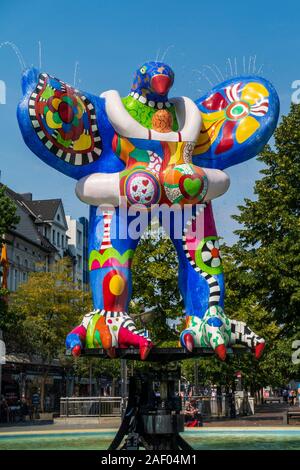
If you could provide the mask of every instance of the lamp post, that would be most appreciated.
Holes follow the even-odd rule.
[[[126,407],[125,399],[127,398],[127,366],[126,359],[121,359],[121,389],[122,405],[121,403],[122,410],[121,408],[122,415],[123,417]]]

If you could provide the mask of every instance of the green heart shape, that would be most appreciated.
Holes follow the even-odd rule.
[[[186,178],[183,183],[184,190],[186,191],[189,196],[193,197],[197,195],[198,194],[201,187],[201,180],[199,179]]]

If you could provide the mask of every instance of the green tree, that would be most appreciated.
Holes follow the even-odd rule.
[[[0,184],[0,249],[3,242],[3,235],[5,235],[9,229],[11,229],[15,227],[19,220],[19,218],[16,213],[17,209],[16,205],[12,200],[6,193],[6,187]]]
[[[10,350],[14,350],[31,355],[38,355],[43,364],[43,380],[41,392],[41,401],[42,407],[44,402],[44,385],[48,374],[49,364],[55,359],[65,354],[65,337],[72,327],[80,322],[83,314],[91,310],[90,293],[83,292],[73,281],[71,268],[68,259],[64,259],[54,265],[50,273],[43,270],[29,274],[28,282],[20,285],[16,293],[12,294],[7,316],[8,320],[5,333]]]
[[[299,372],[299,366],[293,364],[291,358],[291,346],[293,338],[285,337],[283,325],[278,324],[272,312],[263,307],[257,297],[255,291],[245,289],[249,282],[248,277],[252,274],[238,268],[230,247],[223,247],[223,260],[226,282],[225,310],[228,317],[246,322],[256,333],[265,338],[267,346],[263,356],[258,362],[249,352],[237,355],[228,355],[226,362],[222,362],[212,355],[204,359],[193,359],[182,362],[182,374],[190,381],[195,383],[195,373],[198,372],[198,383],[204,385],[212,385],[230,387],[234,386],[235,374],[239,370],[242,374],[243,387],[249,390],[253,395],[263,387],[270,385],[274,387],[284,386],[290,379],[295,378]],[[196,369],[195,362],[199,365]]]
[[[7,233],[9,229],[14,229],[20,218],[17,215],[17,208],[15,204],[12,200],[6,193],[6,187],[0,184],[0,256],[3,243],[3,236]],[[2,319],[7,313],[7,300],[9,293],[7,289],[3,289],[0,283],[0,328],[1,330]],[[2,274],[3,268],[0,264],[0,270]]]
[[[167,325],[166,320],[175,318],[182,314],[182,304],[180,295],[177,284],[177,277],[178,263],[176,253],[170,239],[158,235],[156,236],[142,238],[134,256],[132,271],[133,271],[133,290],[132,301],[130,304],[130,311],[133,317],[136,318],[138,323],[144,324],[145,322],[151,333],[151,338],[157,343],[163,341],[169,341],[175,338],[174,331]],[[151,310],[148,315],[138,316],[142,313]]]
[[[261,172],[262,178],[256,182],[254,190],[255,200],[245,199],[245,204],[239,207],[239,214],[232,217],[243,226],[235,232],[240,238],[230,251],[235,260],[235,264],[240,273],[240,293],[243,298],[254,291],[258,302],[265,310],[271,314],[278,324],[283,325],[282,335],[287,334],[292,336],[299,331],[300,287],[300,137],[300,106],[292,105],[289,114],[283,118],[275,133],[275,140],[274,149],[267,145],[258,159],[265,165]]]

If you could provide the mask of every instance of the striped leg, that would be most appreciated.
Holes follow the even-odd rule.
[[[265,340],[259,336],[248,327],[246,323],[241,321],[235,320],[230,320],[231,331],[230,344],[240,344],[248,347],[252,349],[256,357],[258,360],[261,356],[265,347]]]
[[[139,239],[132,239],[129,235],[128,230],[124,231],[124,220],[120,220],[123,215],[119,215],[119,209],[101,211],[91,207],[89,247],[90,254],[89,265],[91,286],[95,311],[85,316],[80,326],[75,328],[67,337],[67,346],[74,353],[79,355],[82,347],[90,348],[101,347],[106,349],[111,358],[115,356],[115,347],[139,347],[142,360],[146,357],[152,345],[147,332],[137,330],[134,322],[127,313],[129,303],[131,296],[131,263]],[[128,217],[128,227],[134,218]]]
[[[235,323],[240,326],[240,322],[231,321],[224,315],[224,276],[217,234],[214,221],[211,203],[196,206],[193,216],[185,224],[181,241],[171,236],[179,257],[179,286],[184,300],[186,316],[186,327],[180,337],[181,343],[188,351],[192,351],[194,347],[212,347],[220,359],[225,361],[226,355],[226,346],[232,344],[236,341],[232,331]],[[254,338],[254,345],[256,358],[263,349],[263,340],[259,338],[253,332]],[[243,344],[246,344],[245,334]]]

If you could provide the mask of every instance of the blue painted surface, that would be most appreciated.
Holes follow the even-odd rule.
[[[222,132],[220,131],[218,137],[206,152],[202,154],[193,156],[193,163],[199,166],[218,169],[225,169],[255,157],[261,151],[272,135],[276,127],[278,119],[280,107],[278,94],[272,84],[267,80],[261,77],[248,75],[250,76],[244,76],[232,78],[221,83],[214,87],[205,95],[197,100],[196,103],[201,112],[208,113],[208,109],[203,106],[203,102],[214,93],[220,93],[226,99],[225,89],[230,85],[240,83],[244,85],[253,81],[258,82],[264,86],[269,91],[269,106],[268,113],[264,116],[255,116],[255,119],[260,123],[260,128],[242,144],[238,143],[235,136],[235,132],[233,132],[234,138],[234,144],[232,149],[216,156],[215,151],[221,139]]]

